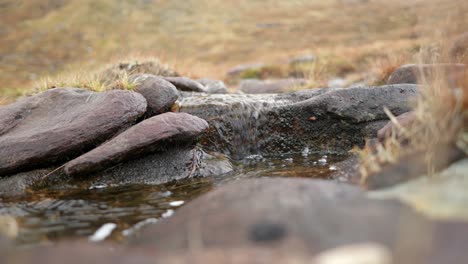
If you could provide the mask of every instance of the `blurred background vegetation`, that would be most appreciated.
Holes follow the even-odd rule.
[[[224,79],[226,71],[239,64],[261,62],[274,69],[271,77],[283,77],[289,59],[298,55],[313,54],[319,59],[320,65],[314,64],[306,77],[313,78],[316,86],[324,85],[328,79],[338,77],[353,81],[361,81],[371,76],[376,83],[399,64],[416,61],[411,55],[419,51],[422,45],[428,45],[435,40],[449,38],[464,30],[462,25],[468,25],[466,0],[396,0],[392,1],[376,0],[290,0],[286,1],[264,0],[0,0],[0,96],[4,101],[16,97],[43,77],[57,75],[72,71],[92,69],[117,60],[122,57],[156,57],[172,66],[183,75]],[[446,27],[455,18],[459,22],[456,27]]]

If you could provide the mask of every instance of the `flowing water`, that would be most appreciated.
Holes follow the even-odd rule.
[[[345,157],[312,155],[305,146],[302,153],[265,157],[259,152],[256,144],[258,128],[267,121],[263,113],[275,105],[288,103],[284,102],[272,101],[270,97],[253,97],[247,101],[245,96],[231,96],[231,98],[238,98],[238,102],[223,102],[223,95],[215,100],[210,96],[211,102],[225,107],[219,112],[220,118],[232,120],[227,124],[212,123],[219,133],[231,133],[232,137],[226,140],[228,147],[227,151],[233,159],[235,170],[230,174],[213,177],[183,180],[162,185],[126,185],[113,187],[95,186],[90,189],[77,189],[66,191],[47,191],[35,192],[28,197],[21,200],[0,200],[0,215],[9,215],[6,219],[10,219],[10,226],[17,227],[17,243],[21,246],[52,243],[58,240],[77,238],[93,240],[100,235],[94,233],[102,226],[109,227],[110,237],[104,235],[101,239],[108,239],[116,241],[124,241],[126,237],[147,224],[151,224],[177,213],[176,209],[200,195],[218,186],[240,178],[271,177],[306,177],[327,179],[337,168],[333,165]],[[192,101],[181,102],[182,106],[206,104]],[[116,225],[105,225],[111,223]]]

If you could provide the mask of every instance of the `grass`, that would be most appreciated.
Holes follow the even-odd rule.
[[[74,87],[87,89],[98,92],[114,89],[134,90],[138,84],[130,79],[130,75],[141,73],[152,74],[162,76],[177,76],[178,74],[167,65],[162,63],[157,58],[141,58],[135,57],[116,61],[113,63],[95,70],[83,70],[60,74],[53,77],[48,76],[36,83],[33,92],[38,92],[53,88],[62,87]]]
[[[458,81],[458,85],[453,88],[452,82],[443,69],[433,72],[431,78],[426,78],[423,73],[419,78],[419,83],[423,86],[420,90],[420,95],[414,105],[413,110],[415,121],[408,127],[401,126],[391,112],[386,112],[395,126],[394,133],[383,142],[374,146],[367,146],[362,150],[358,150],[361,162],[360,171],[362,177],[361,182],[364,186],[368,179],[392,164],[398,164],[408,157],[415,154],[424,156],[424,164],[414,164],[413,166],[425,165],[427,174],[431,175],[435,173],[436,160],[441,158],[446,153],[441,153],[441,146],[445,146],[455,144],[461,149],[468,153],[468,122],[468,75],[465,71],[464,79]],[[436,63],[449,61],[446,48],[449,44],[440,44],[441,51],[430,53],[430,59],[424,50],[420,53],[421,61]]]
[[[29,88],[39,79],[81,69],[93,69],[123,55],[138,53],[144,56],[155,56],[175,66],[184,75],[223,79],[226,71],[236,65],[251,62],[262,62],[268,65],[283,67],[290,58],[302,54],[314,54],[328,65],[328,75],[335,77],[360,76],[363,80],[374,67],[368,60],[384,55],[396,56],[432,41],[424,35],[436,28],[455,12],[464,12],[465,1],[459,0],[450,1],[440,0],[416,1],[366,1],[349,4],[340,0],[320,1],[301,1],[195,0],[183,1],[161,0],[138,1],[124,0],[50,0],[40,1],[18,0],[0,0],[0,21],[3,26],[0,36],[0,79],[4,87]]]

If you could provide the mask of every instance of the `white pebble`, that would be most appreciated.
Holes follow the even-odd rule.
[[[169,203],[170,206],[177,207],[182,205],[186,202],[182,201],[173,201]]]
[[[334,171],[338,170],[337,169],[337,167],[333,165],[329,167],[329,170]]]
[[[174,210],[170,209],[168,210],[164,213],[162,214],[162,218],[168,218],[170,217],[174,214]]]
[[[106,223],[97,230],[93,235],[89,237],[89,240],[93,242],[97,242],[102,241],[108,237],[117,226],[115,223]]]

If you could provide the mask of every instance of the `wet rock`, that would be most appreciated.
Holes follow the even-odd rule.
[[[377,87],[361,87],[341,89],[314,89],[279,95],[214,95],[199,97],[187,97],[180,100],[180,111],[189,113],[200,117],[210,122],[210,128],[200,141],[207,149],[227,154],[236,159],[255,154],[274,154],[300,152],[307,146],[311,152],[328,152],[343,153],[357,145],[362,146],[366,137],[375,136],[378,130],[387,122],[388,118],[383,109],[387,107],[396,115],[409,111],[409,99],[416,95],[417,85],[396,85]]]
[[[417,87],[413,85],[399,85],[395,86],[369,87],[361,87],[341,89],[332,89],[306,100],[292,104],[277,107],[269,113],[268,122],[262,127],[265,131],[269,131],[269,135],[265,140],[263,151],[267,152],[300,151],[303,146],[308,146],[312,152],[322,152],[326,149],[330,152],[345,152],[355,146],[363,146],[365,138],[375,134],[377,130],[370,129],[372,124],[388,119],[383,109],[387,107],[393,113],[398,114],[409,111],[409,100],[416,95]]]
[[[240,91],[250,94],[275,93],[281,93],[288,92],[302,86],[306,85],[307,81],[304,79],[299,79],[289,78],[291,79],[268,80],[264,80],[250,79],[242,80],[240,84]]]
[[[359,170],[359,159],[357,155],[350,155],[350,156],[342,161],[338,162],[333,165],[335,169],[333,171],[330,176],[331,179],[341,182],[347,182],[357,184],[361,183],[360,182],[360,178],[361,178]]]
[[[292,66],[297,66],[303,64],[309,64],[315,62],[316,58],[316,56],[312,54],[307,54],[309,55],[304,55],[295,57],[289,60],[289,64]]]
[[[39,169],[27,172],[22,172],[8,177],[0,178],[0,197],[5,197],[18,196],[25,195],[27,190],[35,185],[42,180],[42,178],[51,171],[47,169]]]
[[[186,77],[163,77],[163,79],[173,84],[177,89],[181,91],[192,92],[206,92],[204,86],[198,82],[193,80]]]
[[[229,93],[228,89],[223,81],[218,80],[204,79],[198,79],[197,81],[203,85],[205,86],[205,90],[207,93],[214,94],[225,94]]]
[[[454,41],[450,49],[449,53],[451,58],[453,62],[466,62],[468,59],[468,32],[465,32],[465,33],[457,37]]]
[[[465,158],[453,164],[449,168],[436,175],[430,176],[426,176],[395,186],[392,188],[371,192],[369,197],[381,199],[398,199],[418,209],[418,211],[425,213],[433,218],[453,220],[459,220],[468,221],[468,209],[466,205],[468,202],[468,194],[466,191],[468,187],[468,159]]]
[[[216,176],[231,172],[234,168],[227,158],[216,158],[196,148],[182,147],[171,148],[163,152],[158,152],[136,159],[124,162],[106,170],[93,175],[89,175],[92,180],[88,183],[89,187],[96,186],[102,186],[132,184],[148,184],[155,185],[188,178]]]
[[[441,76],[447,77],[451,85],[455,85],[458,81],[460,77],[464,74],[465,68],[464,64],[409,64],[400,67],[393,72],[387,80],[387,84],[414,84],[421,83],[421,77],[429,83]]]
[[[91,149],[120,131],[134,124],[137,119],[145,113],[147,105],[146,101],[140,94],[128,91],[114,90],[101,93],[97,93],[86,90],[71,88],[52,89],[34,96],[28,97],[10,105],[0,107],[0,177],[31,169],[43,167],[75,157]]]
[[[244,72],[252,70],[258,70],[266,66],[262,63],[255,63],[253,64],[246,64],[238,65],[231,69],[227,72],[227,75],[232,78],[240,77]]]
[[[164,252],[180,252],[191,248],[195,245],[203,245],[203,251],[220,250],[227,252],[231,249],[247,247],[267,249],[271,252],[281,252],[287,255],[291,252],[315,255],[340,246],[364,243],[376,243],[387,248],[397,263],[448,263],[454,256],[461,257],[465,255],[468,230],[468,223],[451,223],[433,222],[420,215],[398,202],[387,200],[383,201],[370,199],[360,189],[349,185],[303,179],[262,178],[262,179],[243,180],[223,186],[194,200],[182,208],[169,220],[162,221],[155,225],[145,227],[138,236],[134,237],[130,244],[135,248],[142,246],[148,248],[154,247]],[[257,230],[255,237],[262,239],[252,239],[252,230]],[[427,244],[428,238],[433,243]]]
[[[397,125],[391,121],[378,131],[377,136],[380,142],[382,142],[386,139],[392,136],[397,130]],[[408,128],[416,121],[416,117],[414,113],[415,112],[408,112],[400,115],[396,117],[397,120],[399,125],[404,128]]]
[[[197,117],[183,113],[165,113],[160,115],[147,119],[125,131],[109,141],[85,154],[67,163],[64,169],[66,174],[71,175],[85,174],[102,170],[122,162],[141,157],[144,155],[166,148],[170,145],[174,146],[178,144],[182,145],[195,143],[198,138],[209,126],[206,121]]]
[[[135,91],[143,95],[147,101],[147,116],[152,116],[163,113],[169,111],[171,107],[175,102],[178,98],[178,92],[175,86],[169,82],[153,75],[145,74],[138,74],[130,77],[130,81],[137,83]]]

